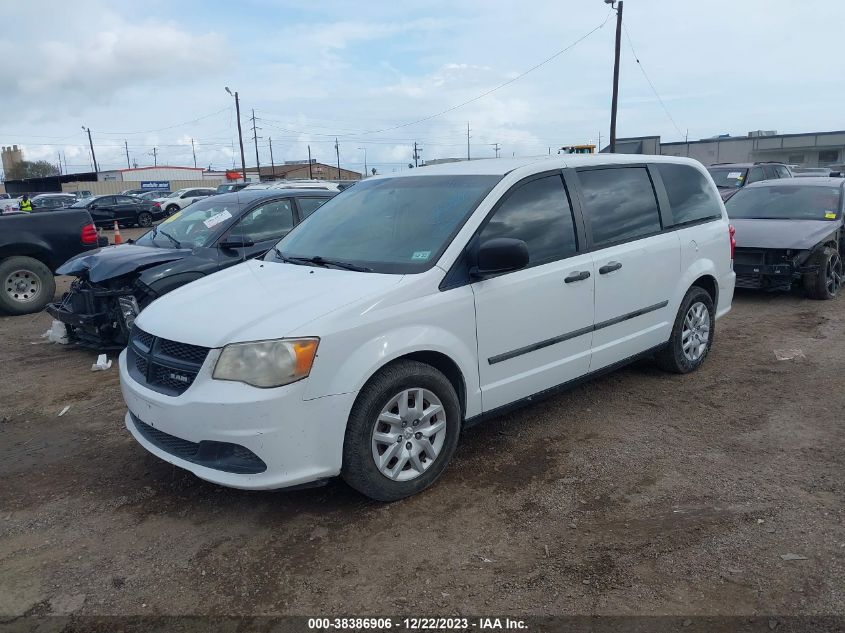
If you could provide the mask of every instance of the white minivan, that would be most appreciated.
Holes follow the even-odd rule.
[[[650,354],[668,371],[687,373],[700,367],[713,343],[715,321],[730,310],[734,287],[732,230],[713,180],[698,162],[683,158],[628,155],[564,156],[539,159],[497,159],[445,164],[365,180],[325,203],[260,259],[248,261],[173,291],[152,303],[137,319],[127,348],[119,358],[127,428],[146,450],[207,480],[236,488],[267,489],[316,484],[338,475],[364,494],[384,502],[399,499],[428,488],[443,472],[455,451],[462,430],[487,418]]]

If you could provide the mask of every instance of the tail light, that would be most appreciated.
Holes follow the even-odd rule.
[[[98,244],[98,236],[97,231],[94,224],[90,223],[85,225],[81,230],[81,234],[80,236],[82,244]]]
[[[160,203],[158,202],[152,202],[153,206],[160,209],[161,207]]]
[[[733,225],[729,225],[730,252],[730,257],[733,261],[735,258],[736,241],[735,236],[736,231]]]

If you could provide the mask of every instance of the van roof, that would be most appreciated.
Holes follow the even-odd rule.
[[[583,155],[567,154],[563,155],[542,156],[519,158],[494,158],[455,162],[430,165],[397,173],[379,175],[372,179],[432,175],[504,175],[521,168],[532,167],[543,169],[557,169],[590,166],[641,163],[664,163],[687,164],[702,167],[697,160],[682,157],[632,154],[597,154]]]

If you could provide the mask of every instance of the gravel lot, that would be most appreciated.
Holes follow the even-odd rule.
[[[420,615],[475,614],[845,614],[845,564],[843,423],[845,360],[843,301],[812,302],[799,295],[742,294],[735,299],[733,312],[719,322],[714,350],[699,373],[681,377],[662,374],[646,361],[472,430],[465,435],[450,469],[432,490],[390,506],[367,501],[338,481],[321,488],[296,492],[243,492],[216,487],[158,460],[136,445],[124,427],[117,371],[90,372],[95,353],[44,343],[39,337],[51,324],[46,314],[0,320],[0,614],[407,614]],[[803,357],[776,361],[775,350],[801,349]]]

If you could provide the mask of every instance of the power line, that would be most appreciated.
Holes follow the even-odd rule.
[[[103,134],[123,135],[142,134],[164,131],[191,124],[214,116],[231,109],[231,105],[226,107],[212,113],[198,117],[189,121],[184,122],[169,126],[156,129],[127,132],[97,132]]]
[[[670,113],[664,102],[660,96],[645,70],[645,69],[637,55],[635,50],[629,33],[626,25],[623,23],[623,29],[630,48],[637,64],[655,96],[658,100],[664,111],[680,136],[684,137],[684,133],[682,132]]]
[[[402,128],[417,124],[441,116],[479,100],[515,82],[550,62],[571,49],[597,31],[604,27],[613,13],[612,9],[607,15],[603,22],[564,48],[520,74],[470,99],[439,112],[414,121],[383,129],[365,132],[368,134],[372,134],[384,132]]]

